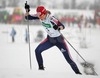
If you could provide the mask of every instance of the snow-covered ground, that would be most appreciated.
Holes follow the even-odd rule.
[[[49,49],[44,52],[43,53],[44,65],[46,70],[44,71],[38,71],[38,67],[37,62],[35,57],[35,53],[34,51],[37,46],[40,42],[35,43],[34,39],[36,36],[38,30],[41,30],[45,33],[43,33],[45,36],[46,38],[46,34],[42,26],[30,26],[31,45],[31,48],[32,70],[30,70],[29,51],[28,44],[24,42],[26,41],[24,40],[25,36],[25,30],[27,27],[27,25],[10,25],[0,24],[0,78],[55,78],[53,77],[58,78],[100,78],[100,76],[86,75],[85,76],[84,69],[80,64],[83,61],[73,49],[68,45],[70,52],[74,61],[75,61],[83,75],[76,75],[72,70],[68,63],[65,60],[63,56],[59,50],[55,47],[53,47]],[[99,45],[100,43],[100,28],[91,28],[86,29],[86,35],[85,33],[86,38],[87,48],[80,48],[80,44],[79,46],[80,40],[79,42],[81,33],[77,27],[71,28],[73,27],[66,27],[66,29],[62,31],[63,34],[68,40],[77,50],[83,57],[87,62],[94,64],[94,68],[98,75],[100,74],[100,65],[99,61],[100,59],[99,55],[100,49]],[[11,41],[10,33],[13,26],[17,32],[17,34],[15,38],[15,42],[13,44]]]

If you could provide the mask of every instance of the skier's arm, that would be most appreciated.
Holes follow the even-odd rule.
[[[27,4],[27,2],[26,0],[25,6],[26,14],[25,15],[25,19],[29,20],[33,20],[40,19],[36,16],[32,16],[29,14],[30,10],[30,5]]]
[[[57,25],[60,29],[61,30],[62,30],[66,27],[59,21],[58,21]]]
[[[30,20],[35,20],[40,19],[38,17],[34,15],[35,16],[30,15],[29,12],[26,12],[25,17],[25,19]]]
[[[53,17],[51,21],[52,24],[54,29],[57,30],[63,30],[65,28],[63,24],[57,19]]]

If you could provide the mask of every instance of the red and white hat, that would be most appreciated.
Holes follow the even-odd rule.
[[[40,16],[47,13],[47,11],[44,6],[38,6],[36,10],[37,14]]]

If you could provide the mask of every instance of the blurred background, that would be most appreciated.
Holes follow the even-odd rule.
[[[99,73],[100,75],[100,63],[98,62],[100,59],[100,46],[99,48],[100,42],[100,0],[54,0],[29,0],[27,1],[30,6],[30,14],[35,14],[36,12],[36,7],[39,5],[44,5],[46,8],[48,10],[58,19],[64,24],[66,28],[63,30],[62,31],[62,32],[67,40],[68,39],[72,44],[86,60],[89,64],[89,67],[85,66],[85,62],[81,59],[69,45],[68,46],[74,59],[79,66],[80,70],[84,73],[86,74],[90,74],[95,75],[95,71]],[[47,35],[43,28],[38,20],[34,21],[35,20],[29,21],[29,26],[27,20],[25,20],[24,13],[25,15],[25,11],[24,7],[26,0],[0,0],[0,54],[0,69],[10,68],[29,68],[29,58],[28,54],[29,50],[29,46],[27,44],[29,41],[29,32],[30,34],[30,40],[32,56],[32,63],[33,69],[37,69],[38,68],[37,63],[35,57],[35,49],[39,43],[43,40],[44,40]],[[66,66],[69,73],[69,70],[66,65],[65,60],[63,61],[61,56],[60,58],[60,53],[58,49],[54,47],[53,49],[48,50],[48,52],[44,54],[45,62],[46,60],[45,65],[47,66],[47,70],[53,71],[57,71],[66,72]],[[30,27],[30,31],[28,31],[28,26]],[[1,73],[2,73],[2,69],[0,72]],[[58,55],[54,55],[58,53]],[[52,56],[52,60],[51,62],[51,58]],[[57,60],[53,60],[56,59],[57,57]],[[20,75],[19,73],[18,78]],[[58,65],[58,66],[55,65],[59,64]],[[51,57],[50,55],[51,53]]]
[[[100,24],[100,0],[57,0],[55,3],[54,0],[48,0],[50,1],[44,0],[29,0],[28,3],[31,7],[31,11],[34,15],[35,11],[35,8],[39,5],[43,5],[49,10],[62,22],[66,24],[67,23],[78,23],[79,20],[78,19],[81,15],[85,16],[85,17],[88,21],[89,22],[95,24],[93,25],[98,24]],[[25,12],[24,7],[24,2],[25,4],[26,0],[0,0],[0,23],[11,24],[25,24],[24,15]],[[41,24],[38,22],[31,22],[33,23],[29,23],[32,24]]]

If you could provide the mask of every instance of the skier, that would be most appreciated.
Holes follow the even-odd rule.
[[[62,35],[61,36],[60,30],[63,30],[65,28],[63,24],[57,19],[53,16],[51,16],[50,11],[46,10],[44,6],[38,6],[36,9],[37,15],[33,15],[33,16],[29,14],[30,10],[30,6],[27,4],[25,4],[26,14],[25,13],[25,18],[29,20],[34,20],[39,19],[41,22],[43,26],[47,33],[47,38],[42,42],[41,42],[35,50],[36,58],[38,63],[39,69],[40,70],[44,70],[43,60],[42,55],[41,53],[46,50],[54,46],[57,46],[59,48],[66,60],[70,65],[73,70],[76,74],[81,74],[76,64],[72,59],[69,53],[68,47],[67,46]]]
[[[16,30],[12,27],[12,29],[10,35],[12,38],[12,42],[16,42],[15,41]]]

